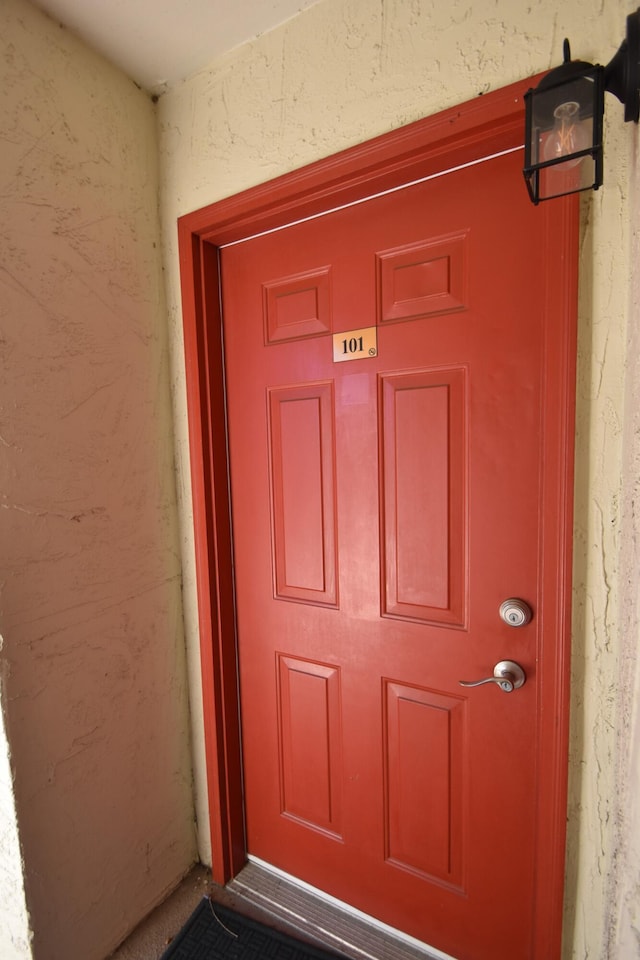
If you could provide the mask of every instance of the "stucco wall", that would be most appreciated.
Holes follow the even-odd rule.
[[[37,960],[101,960],[186,871],[195,857],[170,401],[169,397],[165,301],[159,252],[157,148],[154,104],[135,85],[24,0],[1,0],[0,19],[0,342],[2,349],[0,444],[0,556],[3,695],[15,777],[16,805],[26,868],[26,890]]]
[[[8,745],[5,734],[3,715],[0,709],[0,956],[5,960],[31,960],[29,920],[25,900],[22,863],[10,765]]]
[[[163,96],[160,102],[162,210],[172,332],[172,371],[179,466],[187,632],[192,688],[200,846],[204,858],[209,857],[203,760],[187,430],[175,225],[177,216],[405,123],[556,65],[561,60],[563,36],[570,36],[575,57],[607,63],[623,38],[628,7],[618,0],[603,5],[595,0],[570,0],[559,6],[551,0],[532,5],[520,0],[458,0],[445,4],[423,0],[323,0],[286,25],[232,52]],[[581,245],[574,654],[565,955],[577,959],[633,956],[617,949],[610,925],[620,902],[620,881],[629,882],[637,865],[622,866],[616,852],[632,789],[626,746],[619,737],[623,719],[619,690],[621,665],[636,641],[633,625],[624,626],[620,611],[622,504],[633,506],[621,482],[624,426],[639,392],[626,364],[626,328],[630,290],[630,221],[638,199],[629,195],[629,157],[638,129],[622,123],[622,107],[608,96],[605,188],[584,200]]]
[[[627,340],[625,352],[625,402],[623,424],[623,445],[620,532],[620,591],[618,641],[619,651],[616,728],[619,734],[616,746],[615,795],[613,814],[616,839],[614,850],[615,869],[611,871],[608,895],[611,908],[607,921],[606,940],[611,956],[622,959],[640,957],[640,311],[640,225],[637,214],[640,207],[640,162],[636,142],[632,155],[629,201],[631,210],[637,212],[632,216],[631,261],[632,265]]]

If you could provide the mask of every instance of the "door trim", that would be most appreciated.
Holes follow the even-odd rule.
[[[206,762],[214,880],[223,885],[246,863],[236,645],[220,291],[219,247],[365,197],[522,145],[524,122],[523,94],[538,78],[510,86],[399,129],[179,218],[178,226],[195,543]],[[550,269],[539,279],[546,289],[545,339],[547,354],[556,364],[544,391],[544,427],[552,453],[541,466],[543,527],[540,554],[542,591],[553,579],[552,602],[541,611],[546,634],[558,639],[551,655],[541,658],[539,692],[539,742],[548,745],[538,754],[539,816],[537,824],[538,878],[534,910],[535,941],[532,957],[559,958],[562,929],[567,789],[576,329],[578,258],[578,201],[574,195],[537,208],[546,223]]]

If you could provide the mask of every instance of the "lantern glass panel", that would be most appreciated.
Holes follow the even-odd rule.
[[[562,160],[563,154],[557,154],[557,147],[554,142],[557,138],[553,131],[546,131],[538,136],[538,148],[544,161],[557,158],[560,162],[541,168],[538,173],[539,195],[541,200],[593,188],[596,180],[596,165],[592,153],[580,153],[586,149],[591,150],[593,125],[592,117],[580,122],[580,130],[576,137],[581,136],[587,145],[575,148],[566,160]]]
[[[528,136],[525,174],[536,201],[598,187],[601,182],[601,159],[602,99],[601,68],[597,67],[559,84],[540,87],[530,93],[530,101],[527,105]]]

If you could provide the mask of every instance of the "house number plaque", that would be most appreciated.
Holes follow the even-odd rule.
[[[339,362],[377,357],[377,326],[338,333],[333,335],[333,362]]]

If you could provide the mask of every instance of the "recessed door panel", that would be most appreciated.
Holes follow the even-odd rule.
[[[283,815],[297,819],[306,826],[339,836],[341,799],[341,715],[339,673],[338,668],[301,660],[283,655],[278,655],[278,693],[280,738],[281,808]]]
[[[273,343],[330,333],[332,326],[330,284],[330,271],[328,267],[321,267],[301,274],[266,282],[263,288],[263,298],[265,337],[265,343]]]
[[[388,860],[399,868],[414,871],[431,881],[448,883],[464,893],[464,812],[467,801],[466,772],[468,766],[466,732],[466,699],[390,681],[384,681],[385,716],[386,818],[386,855]]]
[[[383,323],[410,319],[464,309],[466,304],[467,277],[466,272],[466,234],[457,235],[410,244],[377,253],[376,258],[378,284],[379,322]]]
[[[381,377],[381,477],[384,614],[460,626],[464,624],[465,556],[465,493],[466,489],[465,372],[459,369],[436,371],[423,371]]]
[[[272,478],[272,522],[274,542],[274,575],[276,596],[285,599],[331,604],[336,604],[336,556],[333,418],[334,414],[332,383],[268,390]]]

